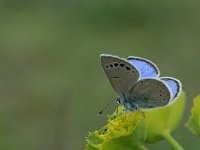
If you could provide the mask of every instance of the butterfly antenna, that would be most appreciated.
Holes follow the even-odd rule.
[[[112,100],[108,102],[105,106],[98,114],[99,115],[101,115],[108,107],[111,103],[115,102],[116,101]]]

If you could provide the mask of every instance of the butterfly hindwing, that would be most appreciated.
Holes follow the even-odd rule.
[[[150,108],[163,106],[168,104],[172,96],[171,92],[165,83],[158,79],[148,78],[138,81],[131,89],[130,87],[129,95],[130,99],[132,99],[136,105],[137,105],[141,108]]]
[[[116,57],[118,56],[108,55],[103,54],[99,57],[101,57],[101,62],[104,70],[112,86],[115,90],[120,96],[124,96],[127,92],[128,89],[138,81],[140,75],[137,69],[129,63],[129,62],[122,58]]]
[[[181,90],[182,90],[182,86],[180,81],[174,78],[170,77],[162,77],[161,80],[168,85],[172,92],[172,95],[173,99],[171,100],[173,100],[179,95]]]

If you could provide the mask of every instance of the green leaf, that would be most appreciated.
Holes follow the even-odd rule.
[[[194,97],[193,103],[193,107],[191,111],[191,116],[189,118],[188,122],[186,123],[186,127],[194,134],[200,136],[200,95],[198,95],[195,99]]]
[[[118,113],[120,114],[116,119],[112,116],[107,125],[101,129],[92,133],[91,132],[87,138],[86,138],[88,145],[87,143],[86,149],[89,150],[122,150],[120,149],[127,150],[133,150],[131,149],[138,150],[144,150],[145,148],[143,144],[145,140],[147,132],[146,131],[146,126],[145,119],[142,114],[141,112],[129,112],[127,113]],[[122,108],[120,108],[121,112]]]
[[[147,119],[147,123],[148,127],[147,134],[146,142],[148,143],[152,143],[162,139],[165,138],[166,140],[166,133],[169,134],[174,132],[179,124],[182,117],[185,105],[185,94],[183,91],[180,96],[175,100],[175,102],[170,105],[157,109],[147,110],[145,112],[145,116]]]

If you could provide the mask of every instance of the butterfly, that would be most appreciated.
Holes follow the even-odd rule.
[[[178,97],[182,90],[182,85],[180,81],[174,78],[170,77],[160,77],[160,72],[158,68],[154,63],[147,59],[133,56],[130,56],[126,59],[116,56],[108,54],[101,54],[100,56],[102,65],[105,72],[113,88],[119,96],[115,99],[116,103],[123,106],[124,110],[131,111],[135,111],[141,108],[146,109],[165,106],[174,102],[174,100]]]

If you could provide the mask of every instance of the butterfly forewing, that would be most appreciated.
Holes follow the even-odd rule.
[[[132,86],[138,81],[139,77],[140,76],[138,71],[137,70],[137,69],[124,59],[117,57],[117,56],[101,54],[101,62],[105,72],[112,86],[119,95],[123,97],[127,93],[128,89]]]
[[[143,79],[139,81],[134,85],[130,89],[129,94],[128,94],[130,98],[131,99],[141,108],[148,108],[164,106],[164,105],[168,104],[172,96],[172,95],[169,89],[166,84],[159,80],[160,79],[146,78],[148,79]]]

